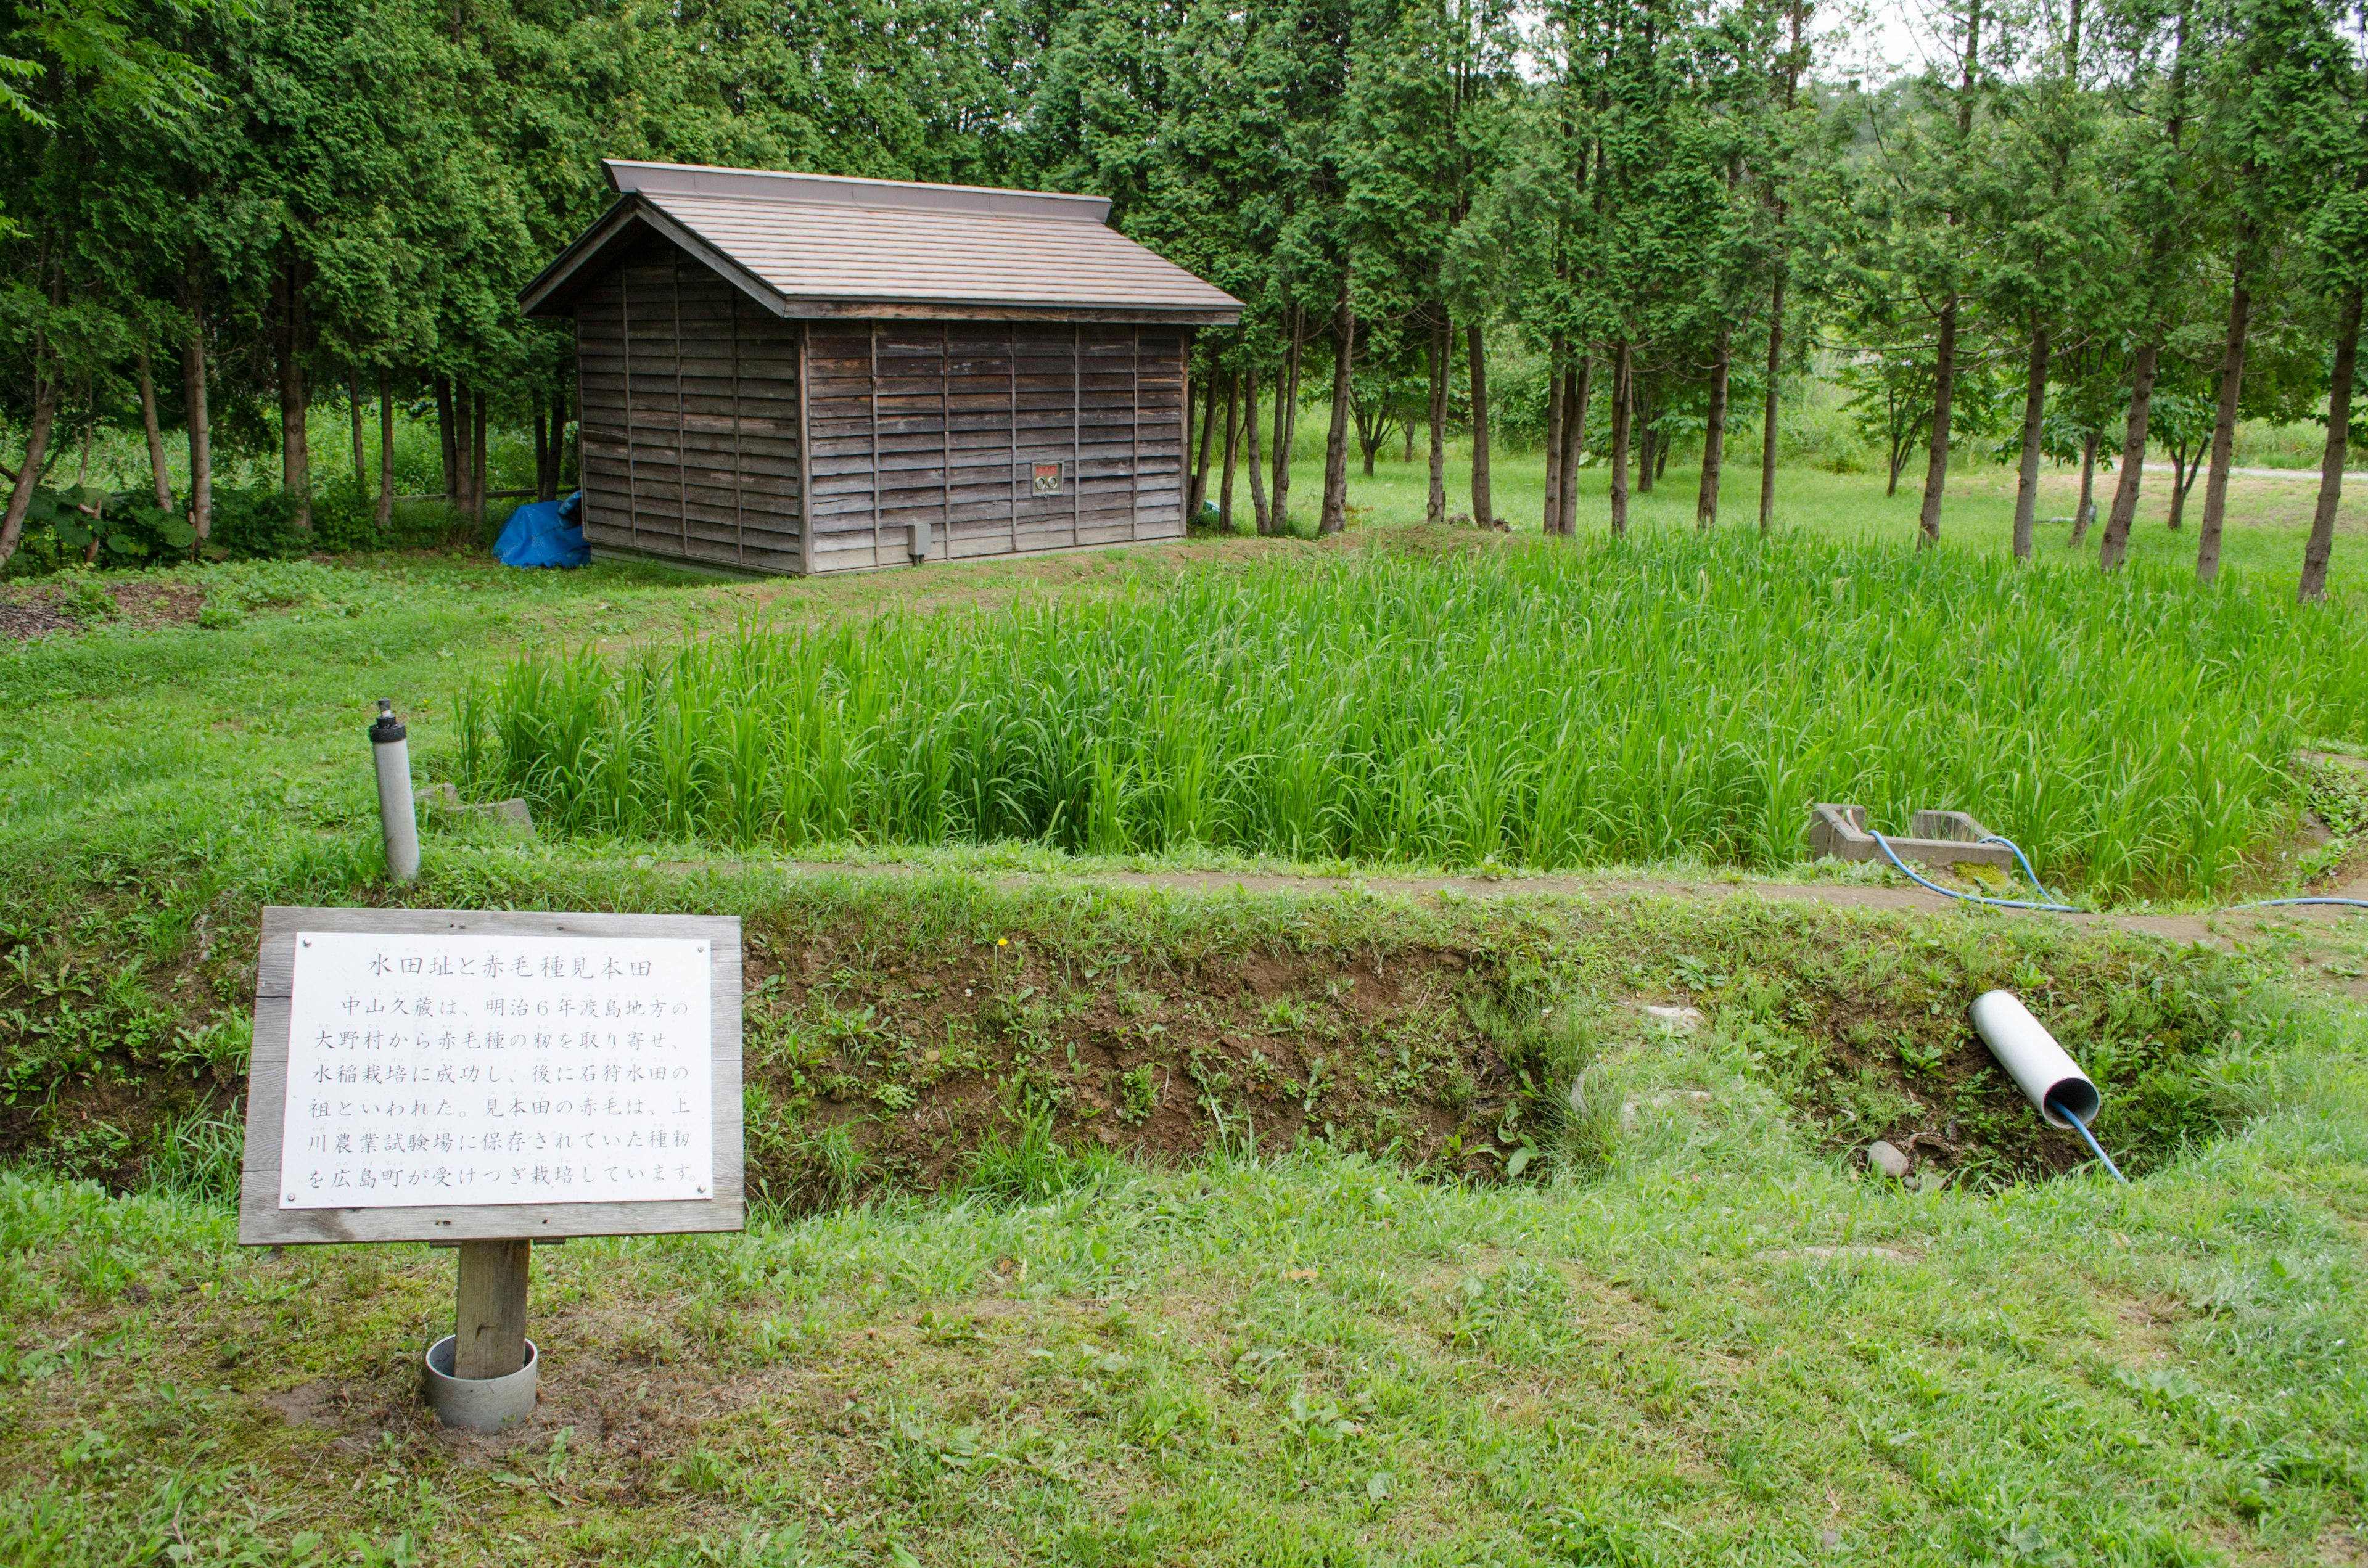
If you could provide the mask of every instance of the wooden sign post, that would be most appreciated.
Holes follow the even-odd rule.
[[[540,1371],[525,1324],[532,1243],[575,1236],[731,1231],[744,1224],[739,921],[727,916],[269,907],[263,915],[238,1240],[246,1245],[423,1241],[459,1249],[455,1335],[431,1346],[425,1372],[431,1400],[449,1422],[493,1430],[530,1412]]]

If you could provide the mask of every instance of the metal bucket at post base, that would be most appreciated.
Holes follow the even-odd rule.
[[[454,1376],[456,1337],[449,1335],[431,1345],[422,1360],[425,1399],[445,1425],[484,1433],[498,1433],[530,1417],[539,1399],[539,1354],[532,1340],[526,1341],[524,1363],[517,1372],[492,1379],[464,1379]]]

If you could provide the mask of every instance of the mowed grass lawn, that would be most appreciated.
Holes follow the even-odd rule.
[[[2368,1040],[2355,1017],[2272,1063],[2251,1125],[2122,1189],[2094,1173],[1988,1193],[1877,1182],[1808,1150],[1734,1038],[1640,1040],[1628,1052],[1640,1098],[1607,1167],[1508,1187],[1444,1185],[1319,1149],[1163,1171],[1044,1158],[1021,1199],[881,1199],[720,1238],[539,1247],[529,1324],[547,1365],[545,1405],[528,1429],[495,1441],[438,1431],[415,1397],[417,1353],[450,1320],[450,1256],[415,1246],[239,1253],[222,1209],[1,1174],[0,1560],[28,1564],[204,1562],[1586,1564],[2325,1563],[2358,1561],[2368,1410],[2360,1230],[2368,1210]],[[1861,935],[1913,946],[1914,922]]]
[[[241,1252],[214,1173],[127,1195],[59,1178],[51,1149],[27,1146],[0,1189],[0,1562],[1433,1564],[2328,1563],[2368,1558],[2368,1317],[2360,1291],[2368,1214],[2368,1028],[2356,1009],[2237,962],[2246,1022],[2206,1043],[2228,1118],[2123,1189],[2091,1170],[2008,1187],[1869,1179],[1838,1131],[1804,1122],[1713,952],[1657,971],[1550,1003],[1586,1010],[1616,1077],[1539,1085],[1604,1133],[1586,1159],[1550,1150],[1514,1185],[1449,1183],[1271,1131],[1183,1166],[1139,1161],[1067,1129],[1060,1149],[1005,1150],[996,1184],[931,1197],[867,1179],[808,1210],[761,1213],[742,1236],[538,1248],[531,1324],[551,1371],[536,1423],[496,1442],[444,1434],[416,1402],[416,1355],[450,1321],[451,1256],[417,1246]],[[812,584],[724,585],[609,565],[563,577],[423,557],[198,575],[239,625],[101,630],[0,654],[0,1019],[14,1129],[37,1128],[49,1094],[107,1108],[173,1074],[229,1095],[256,904],[380,899],[364,723],[377,696],[404,704],[426,774],[457,776],[461,696],[516,655],[591,642],[616,651],[731,633],[746,615],[816,625],[939,607],[958,617],[1033,597],[1091,605],[1251,560],[1323,563],[1343,547],[1423,551],[1420,465],[1356,492],[1369,508],[1346,546],[1209,540],[1111,554]],[[771,873],[643,865],[708,851],[662,833],[518,845],[437,834],[427,898],[720,908]],[[1947,953],[2033,986],[2061,957],[2160,1001],[2161,950],[2135,938],[2026,937],[1955,917],[1849,917],[1783,939],[1850,950],[1888,1010],[1958,1006],[1932,979]],[[1149,898],[1142,919],[1194,952],[1250,915],[1323,945],[1338,903]],[[1882,501],[1879,480],[1799,473],[1793,523],[1907,542],[1914,500]],[[2231,589],[2283,606],[2300,535],[2275,518],[2231,540]],[[1117,863],[1005,845],[935,858],[966,890],[965,869]],[[1987,550],[2011,491],[1953,510],[1950,549]],[[132,1072],[126,1041],[74,1037],[67,1017],[143,1019],[150,1066]],[[1693,491],[1674,477],[1640,509],[1639,528],[1690,528]],[[1634,1004],[1692,996],[1709,1017],[1691,1033],[1653,1027]],[[1245,863],[1188,843],[1158,864]],[[1585,906],[1533,916],[1586,932]],[[802,855],[902,854],[835,843]],[[837,1006],[862,1007],[859,965]]]

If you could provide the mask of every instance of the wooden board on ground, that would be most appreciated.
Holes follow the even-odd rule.
[[[263,914],[238,1240],[249,1244],[532,1239],[739,1230],[744,1222],[740,928],[736,916],[270,907]]]

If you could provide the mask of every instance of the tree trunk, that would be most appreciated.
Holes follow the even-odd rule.
[[[1224,390],[1229,407],[1233,393],[1231,379],[1218,375],[1212,368],[1206,379],[1207,383],[1201,401],[1201,415],[1197,448],[1196,462],[1188,499],[1186,521],[1188,526],[1198,521],[1205,505],[1221,385]]]
[[[455,440],[455,403],[451,378],[439,373],[434,383],[442,467],[444,497],[448,505],[457,508],[461,500],[459,444]]]
[[[1658,443],[1656,431],[1653,390],[1649,381],[1641,393],[1632,393],[1634,408],[1632,434],[1637,455],[1637,494],[1649,494],[1653,490],[1656,478],[1655,458]],[[1635,378],[1632,363],[1632,388]]]
[[[210,539],[211,513],[211,464],[209,392],[200,283],[193,261],[185,275],[186,299],[190,313],[190,333],[183,347],[183,381],[188,437],[191,493],[189,520],[196,535],[196,544],[200,547]]]
[[[2179,530],[2182,525],[2184,507],[2189,494],[2204,464],[2205,454],[2198,450],[2192,459],[2174,451],[2174,492],[2170,502],[2167,528],[2173,532]]]
[[[1697,528],[1708,530],[1716,523],[1723,463],[1723,449],[1727,414],[1731,357],[1730,329],[1723,320],[1719,330],[1708,397],[1703,453],[1698,498]]]
[[[1579,368],[1568,373],[1568,390],[1565,400],[1563,479],[1554,531],[1565,537],[1575,535],[1578,462],[1583,454],[1588,403],[1591,393],[1592,355],[1582,349]]]
[[[489,483],[487,459],[488,395],[483,388],[478,388],[472,398],[472,426],[471,492],[472,516],[480,526],[485,521]]]
[[[2333,357],[2327,442],[2322,461],[2320,483],[2296,597],[2301,604],[2324,599],[2335,524],[2348,451],[2348,433],[2362,315],[2363,290],[2356,283],[2344,299]]]
[[[358,368],[349,369],[348,392],[353,484],[358,494],[367,493],[367,468],[364,442],[364,428],[360,401],[360,385]]]
[[[2227,485],[2233,460],[2233,437],[2237,420],[2249,320],[2250,297],[2247,278],[2240,263],[2234,278],[2202,518],[2196,570],[2198,581],[2208,584],[2215,578],[2220,563]]]
[[[2100,541],[2100,568],[2112,571],[2123,563],[2138,505],[2144,457],[2147,442],[2151,399],[2159,354],[2159,339],[2151,339],[2140,347],[2134,365],[2133,385],[2115,494]]]
[[[1289,532],[1288,499],[1291,483],[1291,461],[1294,440],[1303,344],[1295,334],[1287,345],[1283,365],[1278,378],[1274,415],[1271,488],[1269,517],[1270,533],[1279,537]]]
[[[301,358],[305,326],[303,294],[297,277],[297,264],[291,260],[279,270],[279,377],[282,441],[283,488],[295,501],[293,526],[298,532],[309,533],[313,526],[306,422],[309,402]]]
[[[2077,549],[2082,544],[2094,518],[2094,483],[2096,460],[2100,445],[2100,433],[2092,430],[2084,435],[2080,490],[2075,516],[2074,529],[2067,543],[2069,548]]]
[[[376,513],[376,522],[382,530],[391,526],[393,512],[395,450],[393,418],[391,397],[391,369],[381,367],[378,380],[380,456]]]
[[[2012,551],[2016,560],[2028,561],[2032,557],[2034,542],[2035,506],[2043,443],[2044,410],[2051,338],[2046,327],[2035,324],[2032,330],[2026,381],[2026,401],[2019,465],[2017,499],[2013,523]]]
[[[552,406],[558,452],[554,472],[554,494],[550,499],[558,499],[556,490],[568,486],[568,472],[566,465],[567,444],[566,434],[570,421],[570,401],[564,386],[552,396]]]
[[[158,508],[168,513],[174,509],[173,494],[154,386],[149,346],[143,336],[139,348],[137,361],[137,381],[145,436],[151,462],[153,484]]]
[[[1268,537],[1276,531],[1267,492],[1263,457],[1259,444],[1261,425],[1258,401],[1258,375],[1254,367],[1246,373],[1243,385],[1245,440],[1247,450],[1247,470],[1251,496],[1254,530],[1258,537]]]
[[[1633,364],[1630,345],[1623,337],[1615,344],[1611,419],[1610,517],[1612,535],[1624,539],[1628,522],[1628,466],[1633,409]]]
[[[1223,466],[1219,483],[1219,530],[1227,534],[1234,533],[1234,480],[1239,448],[1241,373],[1235,372],[1227,379],[1224,425]],[[1255,473],[1257,460],[1254,450],[1249,460]]]
[[[1443,319],[1431,332],[1429,420],[1429,483],[1426,520],[1436,525],[1446,517],[1445,457],[1445,430],[1449,399],[1449,378],[1452,368],[1452,325]]]
[[[1477,322],[1466,326],[1472,406],[1472,496],[1474,526],[1484,528],[1493,527],[1489,426],[1484,333]]]
[[[1345,529],[1349,438],[1353,405],[1353,371],[1355,328],[1351,297],[1353,267],[1345,270],[1335,318],[1335,357],[1332,407],[1327,433],[1324,486],[1318,523],[1318,536],[1338,534]]]
[[[1565,352],[1565,338],[1558,332],[1552,336],[1549,356],[1549,391],[1545,436],[1545,475],[1542,531],[1549,536],[1555,532],[1561,511],[1560,500],[1563,479],[1563,427],[1565,415],[1566,385],[1561,367]]]
[[[35,358],[36,371],[24,460],[16,476],[5,514],[0,514],[0,563],[6,562],[17,551],[34,491],[42,472],[58,408],[58,388],[56,381],[41,379],[45,345],[37,335]]]
[[[1938,544],[1941,535],[1941,509],[1946,485],[1953,399],[1959,301],[1952,295],[1944,306],[1940,318],[1935,367],[1935,383],[1926,481],[1919,513],[1919,549]]]
[[[1764,406],[1758,525],[1762,535],[1771,531],[1773,496],[1778,450],[1779,379],[1781,366],[1785,277],[1781,266],[1773,280]]]
[[[472,453],[471,434],[472,392],[465,382],[455,382],[453,402],[453,466],[451,504],[458,517],[466,517],[471,512],[469,460]]]

